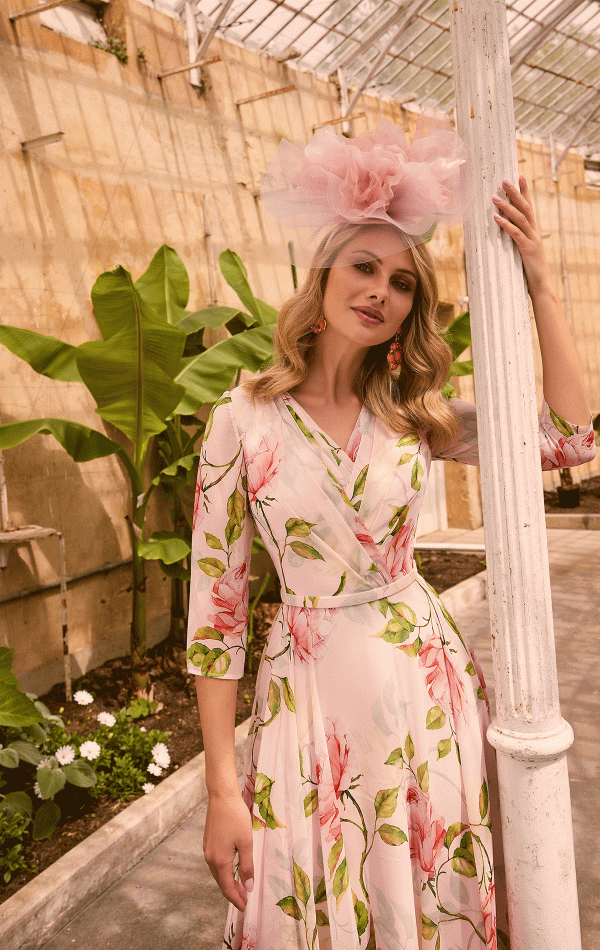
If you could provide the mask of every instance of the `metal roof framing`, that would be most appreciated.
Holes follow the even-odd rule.
[[[330,77],[341,69],[350,94],[345,113],[353,110],[362,91],[366,91],[451,114],[454,105],[448,0],[226,0],[227,4],[213,0],[196,0],[194,6],[199,28],[204,33],[219,20],[219,34],[251,48],[261,50],[282,61],[294,61],[294,67]],[[600,0],[506,0],[517,129],[543,138],[553,134],[557,139],[598,152],[600,144],[600,58]]]

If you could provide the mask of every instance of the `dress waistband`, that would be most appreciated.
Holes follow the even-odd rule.
[[[407,587],[416,579],[417,571],[416,565],[410,572],[398,578],[394,581],[381,587],[344,594],[344,593],[328,596],[315,596],[292,594],[281,589],[281,598],[283,603],[290,606],[321,608],[331,608],[348,606],[370,602],[390,597]]]

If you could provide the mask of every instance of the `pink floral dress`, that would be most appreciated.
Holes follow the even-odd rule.
[[[243,914],[230,904],[222,950],[495,950],[508,944],[496,926],[489,790],[484,761],[484,736],[489,720],[484,681],[475,657],[433,589],[418,575],[413,559],[414,534],[432,456],[428,444],[416,433],[398,437],[363,406],[346,451],[333,443],[289,393],[268,404],[255,403],[238,387],[213,406],[202,448],[196,503],[187,659],[191,674],[239,679],[244,668],[250,550],[257,529],[280,576],[283,603],[273,623],[258,674],[245,771],[244,799],[253,817],[255,885]],[[570,426],[544,406],[539,422],[543,468],[579,464],[594,457],[593,428]],[[453,399],[461,427],[460,437],[439,456],[477,464],[475,406]]]

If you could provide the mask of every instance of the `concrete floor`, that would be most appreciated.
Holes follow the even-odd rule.
[[[575,740],[569,759],[583,950],[600,950],[600,708],[600,531],[548,531],[562,715],[574,728]],[[160,845],[45,945],[44,950],[167,950],[221,950],[226,905],[202,858],[203,812],[199,812]],[[475,648],[484,671],[493,701],[493,680],[487,602],[463,611],[455,619]],[[481,531],[468,533],[468,540],[480,540],[483,536]]]

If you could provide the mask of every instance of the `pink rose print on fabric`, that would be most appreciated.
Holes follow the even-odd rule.
[[[418,786],[411,783],[407,791],[408,819],[408,830],[410,853],[411,857],[418,860],[422,871],[429,878],[434,877],[434,871],[435,863],[442,849],[446,832],[443,819],[434,814],[429,795]]]
[[[341,835],[341,825],[337,803],[343,791],[348,789],[351,785],[354,757],[346,735],[335,719],[327,718],[325,722],[327,753],[321,752],[317,758],[316,769],[318,792],[318,802],[320,822],[322,827],[329,825],[326,841],[338,841]]]
[[[242,942],[240,950],[258,950],[257,940],[258,940],[256,928],[249,926],[243,930]]]
[[[413,565],[413,559],[410,541],[415,526],[413,522],[408,520],[393,537],[389,538],[384,546],[383,553],[384,561],[392,579],[394,580],[410,571]]]
[[[381,553],[374,541],[366,526],[360,516],[356,514],[354,521],[353,531],[357,539],[375,563],[381,564]]]
[[[484,932],[486,940],[486,950],[497,950],[497,932],[496,919],[495,896],[495,883],[492,882],[482,905],[483,915]]]
[[[330,621],[331,609],[326,609],[317,611],[311,608],[284,605],[286,621],[291,634],[292,649],[295,656],[302,662],[307,662],[310,658],[317,660],[321,658],[325,651],[325,642],[330,629]]]
[[[542,449],[542,470],[549,470],[580,465],[591,460],[594,456],[592,450],[594,446],[594,434],[593,430],[583,437],[572,436],[559,438],[558,444],[554,449],[554,460],[546,456]]]
[[[420,666],[426,671],[426,685],[430,696],[446,713],[451,715],[455,723],[460,716],[464,720],[464,709],[466,694],[464,685],[451,661],[450,655],[439,636],[435,634],[425,640],[419,652],[418,657]]]
[[[209,622],[225,637],[234,638],[242,636],[245,631],[248,620],[248,613],[246,597],[247,581],[249,565],[248,558],[242,564],[235,568],[231,568],[215,581],[212,591],[212,603],[217,607],[217,611],[208,615]]]
[[[352,435],[349,443],[346,448],[346,453],[353,462],[355,461],[358,449],[360,445],[361,437],[361,433],[360,426],[357,426]]]
[[[271,482],[277,473],[282,460],[282,447],[275,433],[269,431],[260,433],[252,431],[247,434],[245,445],[245,451],[247,475],[247,488],[250,502],[262,500],[266,497]]]

